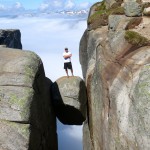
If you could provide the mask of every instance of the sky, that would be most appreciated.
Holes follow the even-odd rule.
[[[72,62],[75,76],[80,76],[82,79],[82,74],[81,67],[79,61],[79,43],[82,36],[84,32],[87,27],[87,16],[70,16],[66,17],[60,16],[50,16],[49,14],[45,16],[41,15],[36,16],[30,15],[32,16],[25,16],[20,14],[26,10],[36,10],[37,13],[41,13],[41,11],[58,10],[68,9],[72,10],[80,8],[81,9],[89,9],[91,5],[98,1],[94,0],[50,0],[6,0],[0,0],[0,29],[20,29],[21,33],[21,39],[23,47],[23,50],[29,50],[33,51],[40,56],[43,62],[46,76],[52,80],[53,82],[62,76],[65,76],[66,74],[63,68],[63,59],[62,54],[66,46],[73,54],[72,58]],[[58,121],[57,125],[58,127],[57,133],[58,133],[58,143],[59,150],[82,150],[82,126],[66,126],[62,124]],[[4,14],[11,14],[15,11],[18,15],[14,17],[5,16]]]
[[[54,9],[57,8],[61,9],[68,8],[66,9],[81,8],[87,8],[92,4],[95,2],[97,2],[97,0],[29,0],[31,1],[27,0],[0,0],[0,10],[5,9],[5,7],[9,7],[12,6],[14,8],[21,9],[19,8],[30,9],[37,9],[50,8],[50,7]]]

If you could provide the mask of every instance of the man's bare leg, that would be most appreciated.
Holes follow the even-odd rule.
[[[74,76],[73,73],[73,69],[71,69],[72,76]]]
[[[68,77],[69,77],[68,72],[68,71],[69,70],[65,69],[67,76]]]

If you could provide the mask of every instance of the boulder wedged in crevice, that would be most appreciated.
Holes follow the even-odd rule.
[[[64,77],[60,78],[55,82],[52,85],[52,95],[53,103],[55,111],[57,117],[63,124],[74,125],[80,125],[85,121],[86,117],[86,101],[87,103],[86,89],[84,81],[79,77]]]

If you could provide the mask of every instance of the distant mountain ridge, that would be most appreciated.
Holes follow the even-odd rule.
[[[7,17],[5,18],[10,17],[8,18],[12,17],[10,18],[25,17],[32,17],[45,16],[49,17],[50,16],[57,15],[72,16],[72,17],[74,16],[87,17],[89,12],[89,10],[87,9],[83,9],[79,10],[63,10],[57,11],[59,10],[53,11],[45,11],[43,12],[35,10],[28,10],[17,12],[11,12],[13,13],[5,12],[1,13],[0,15],[1,19],[3,17]]]

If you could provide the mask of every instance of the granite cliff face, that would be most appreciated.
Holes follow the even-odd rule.
[[[105,0],[92,6],[89,14],[88,23],[88,27],[83,36],[80,43],[80,62],[82,66],[83,76],[86,82],[88,101],[88,108],[87,119],[84,124],[83,133],[83,142],[84,150],[149,150],[150,148],[150,93],[150,25],[150,18],[149,14],[150,6],[150,1],[134,0]]]
[[[6,47],[20,49],[22,49],[21,39],[21,35],[20,30],[15,29],[17,30],[12,29],[4,30],[0,29],[0,45],[6,45]]]

